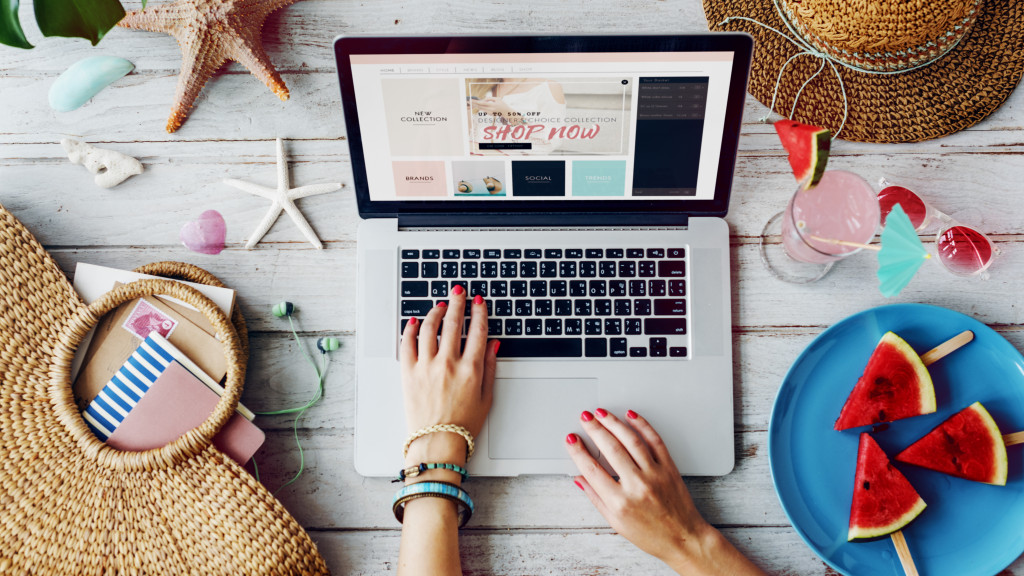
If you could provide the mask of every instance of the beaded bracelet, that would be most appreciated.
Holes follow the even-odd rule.
[[[397,520],[402,524],[404,517],[404,508],[407,502],[414,499],[425,497],[438,497],[456,502],[459,508],[458,515],[459,522],[458,527],[462,528],[470,519],[475,509],[475,505],[467,492],[452,484],[445,482],[430,481],[412,484],[405,486],[396,492],[393,501],[393,512]]]
[[[403,447],[403,456],[407,456],[411,444],[418,438],[437,432],[449,432],[461,435],[467,441],[467,461],[472,457],[475,447],[474,440],[472,434],[464,427],[452,424],[435,424],[435,425],[424,427],[411,434],[407,439]]]
[[[417,477],[421,473],[427,470],[438,469],[450,470],[459,473],[463,481],[468,480],[469,474],[466,469],[456,464],[440,463],[420,463],[420,464],[400,470],[398,479],[393,480],[392,483],[402,482],[409,478]]]

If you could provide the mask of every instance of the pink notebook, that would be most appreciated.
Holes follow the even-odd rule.
[[[118,450],[141,451],[162,447],[199,425],[211,414],[220,397],[196,377],[177,362],[171,362],[111,435],[105,442]],[[232,459],[244,466],[264,442],[265,433],[236,411],[214,439],[214,445]]]

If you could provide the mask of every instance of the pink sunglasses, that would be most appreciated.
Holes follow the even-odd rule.
[[[938,254],[938,260],[952,273],[962,276],[972,276],[981,274],[986,271],[999,251],[992,241],[984,234],[976,229],[959,224],[953,218],[929,205],[917,194],[905,187],[892,185],[883,179],[882,184],[883,188],[878,194],[882,224],[897,203],[901,206],[918,232],[923,231],[935,222],[941,226],[935,240]]]

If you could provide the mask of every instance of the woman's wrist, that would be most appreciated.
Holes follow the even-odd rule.
[[[453,464],[464,468],[466,464],[467,445],[465,440],[457,434],[448,432],[437,432],[417,439],[411,444],[405,460],[405,467],[416,466],[421,463],[434,463]],[[406,479],[406,484],[428,481],[442,481],[460,485],[462,479],[460,474],[454,470],[438,469],[421,471],[416,477]]]
[[[671,567],[679,574],[706,574],[708,567],[708,560],[713,559],[720,553],[723,545],[728,545],[721,533],[710,524],[702,521],[698,527],[686,534],[680,534],[677,545],[667,556],[660,559]]]

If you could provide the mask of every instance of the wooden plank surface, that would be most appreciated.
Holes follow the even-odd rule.
[[[117,29],[95,48],[82,41],[40,38],[31,18],[31,3],[21,4],[26,32],[40,46],[29,52],[0,47],[0,201],[35,233],[70,275],[77,260],[125,268],[164,259],[189,261],[207,268],[239,291],[239,302],[252,330],[252,357],[243,402],[255,410],[303,404],[312,392],[313,376],[282,321],[270,315],[270,306],[286,297],[300,306],[299,328],[307,346],[321,335],[338,335],[343,347],[333,355],[324,400],[300,421],[299,437],[307,451],[305,477],[280,492],[281,500],[309,530],[337,574],[386,574],[394,572],[399,535],[388,507],[393,487],[386,479],[363,479],[352,470],[355,324],[355,236],[358,223],[331,46],[335,34],[566,32],[675,32],[704,30],[706,23],[698,0],[475,0],[304,0],[272,16],[263,34],[267,51],[289,86],[292,99],[283,103],[235,63],[208,83],[186,125],[172,136],[163,131],[181,58],[174,40],[164,35]],[[776,391],[793,359],[821,330],[855,312],[889,302],[922,302],[957,309],[991,325],[1019,349],[1024,347],[1024,315],[1018,292],[1024,276],[1024,228],[1019,209],[1024,177],[1024,91],[1017,90],[1003,107],[979,125],[946,138],[921,144],[881,145],[836,142],[831,167],[852,169],[873,181],[882,176],[914,187],[944,211],[991,234],[1002,251],[988,280],[956,278],[928,264],[900,296],[887,301],[875,290],[875,260],[865,253],[848,258],[818,285],[795,286],[778,283],[760,266],[758,239],[764,220],[784,206],[795,186],[771,126],[758,122],[766,108],[748,98],[729,220],[732,232],[733,304],[737,466],[726,477],[687,479],[699,509],[764,568],[780,575],[833,575],[792,530],[774,493],[768,465],[767,430]],[[613,533],[566,476],[472,479],[479,511],[461,543],[467,574],[668,574],[668,570]],[[268,207],[265,201],[223,185],[224,178],[240,178],[267,185],[275,183],[274,137],[287,138],[293,183],[342,182],[342,191],[299,201],[326,249],[313,251],[288,219],[283,217],[254,251],[242,247]],[[137,69],[77,111],[57,114],[46,105],[47,91],[58,74],[80,58],[100,54],[127,55]],[[65,137],[82,139],[134,155],[145,163],[146,172],[109,191],[96,188],[84,168],[68,163],[58,140]],[[269,440],[257,456],[264,481],[272,490],[284,483],[299,465],[289,416],[260,418]],[[228,224],[228,249],[218,257],[188,253],[177,240],[181,225],[209,208],[222,212]],[[1024,560],[1017,560],[1006,574],[1024,573]]]

